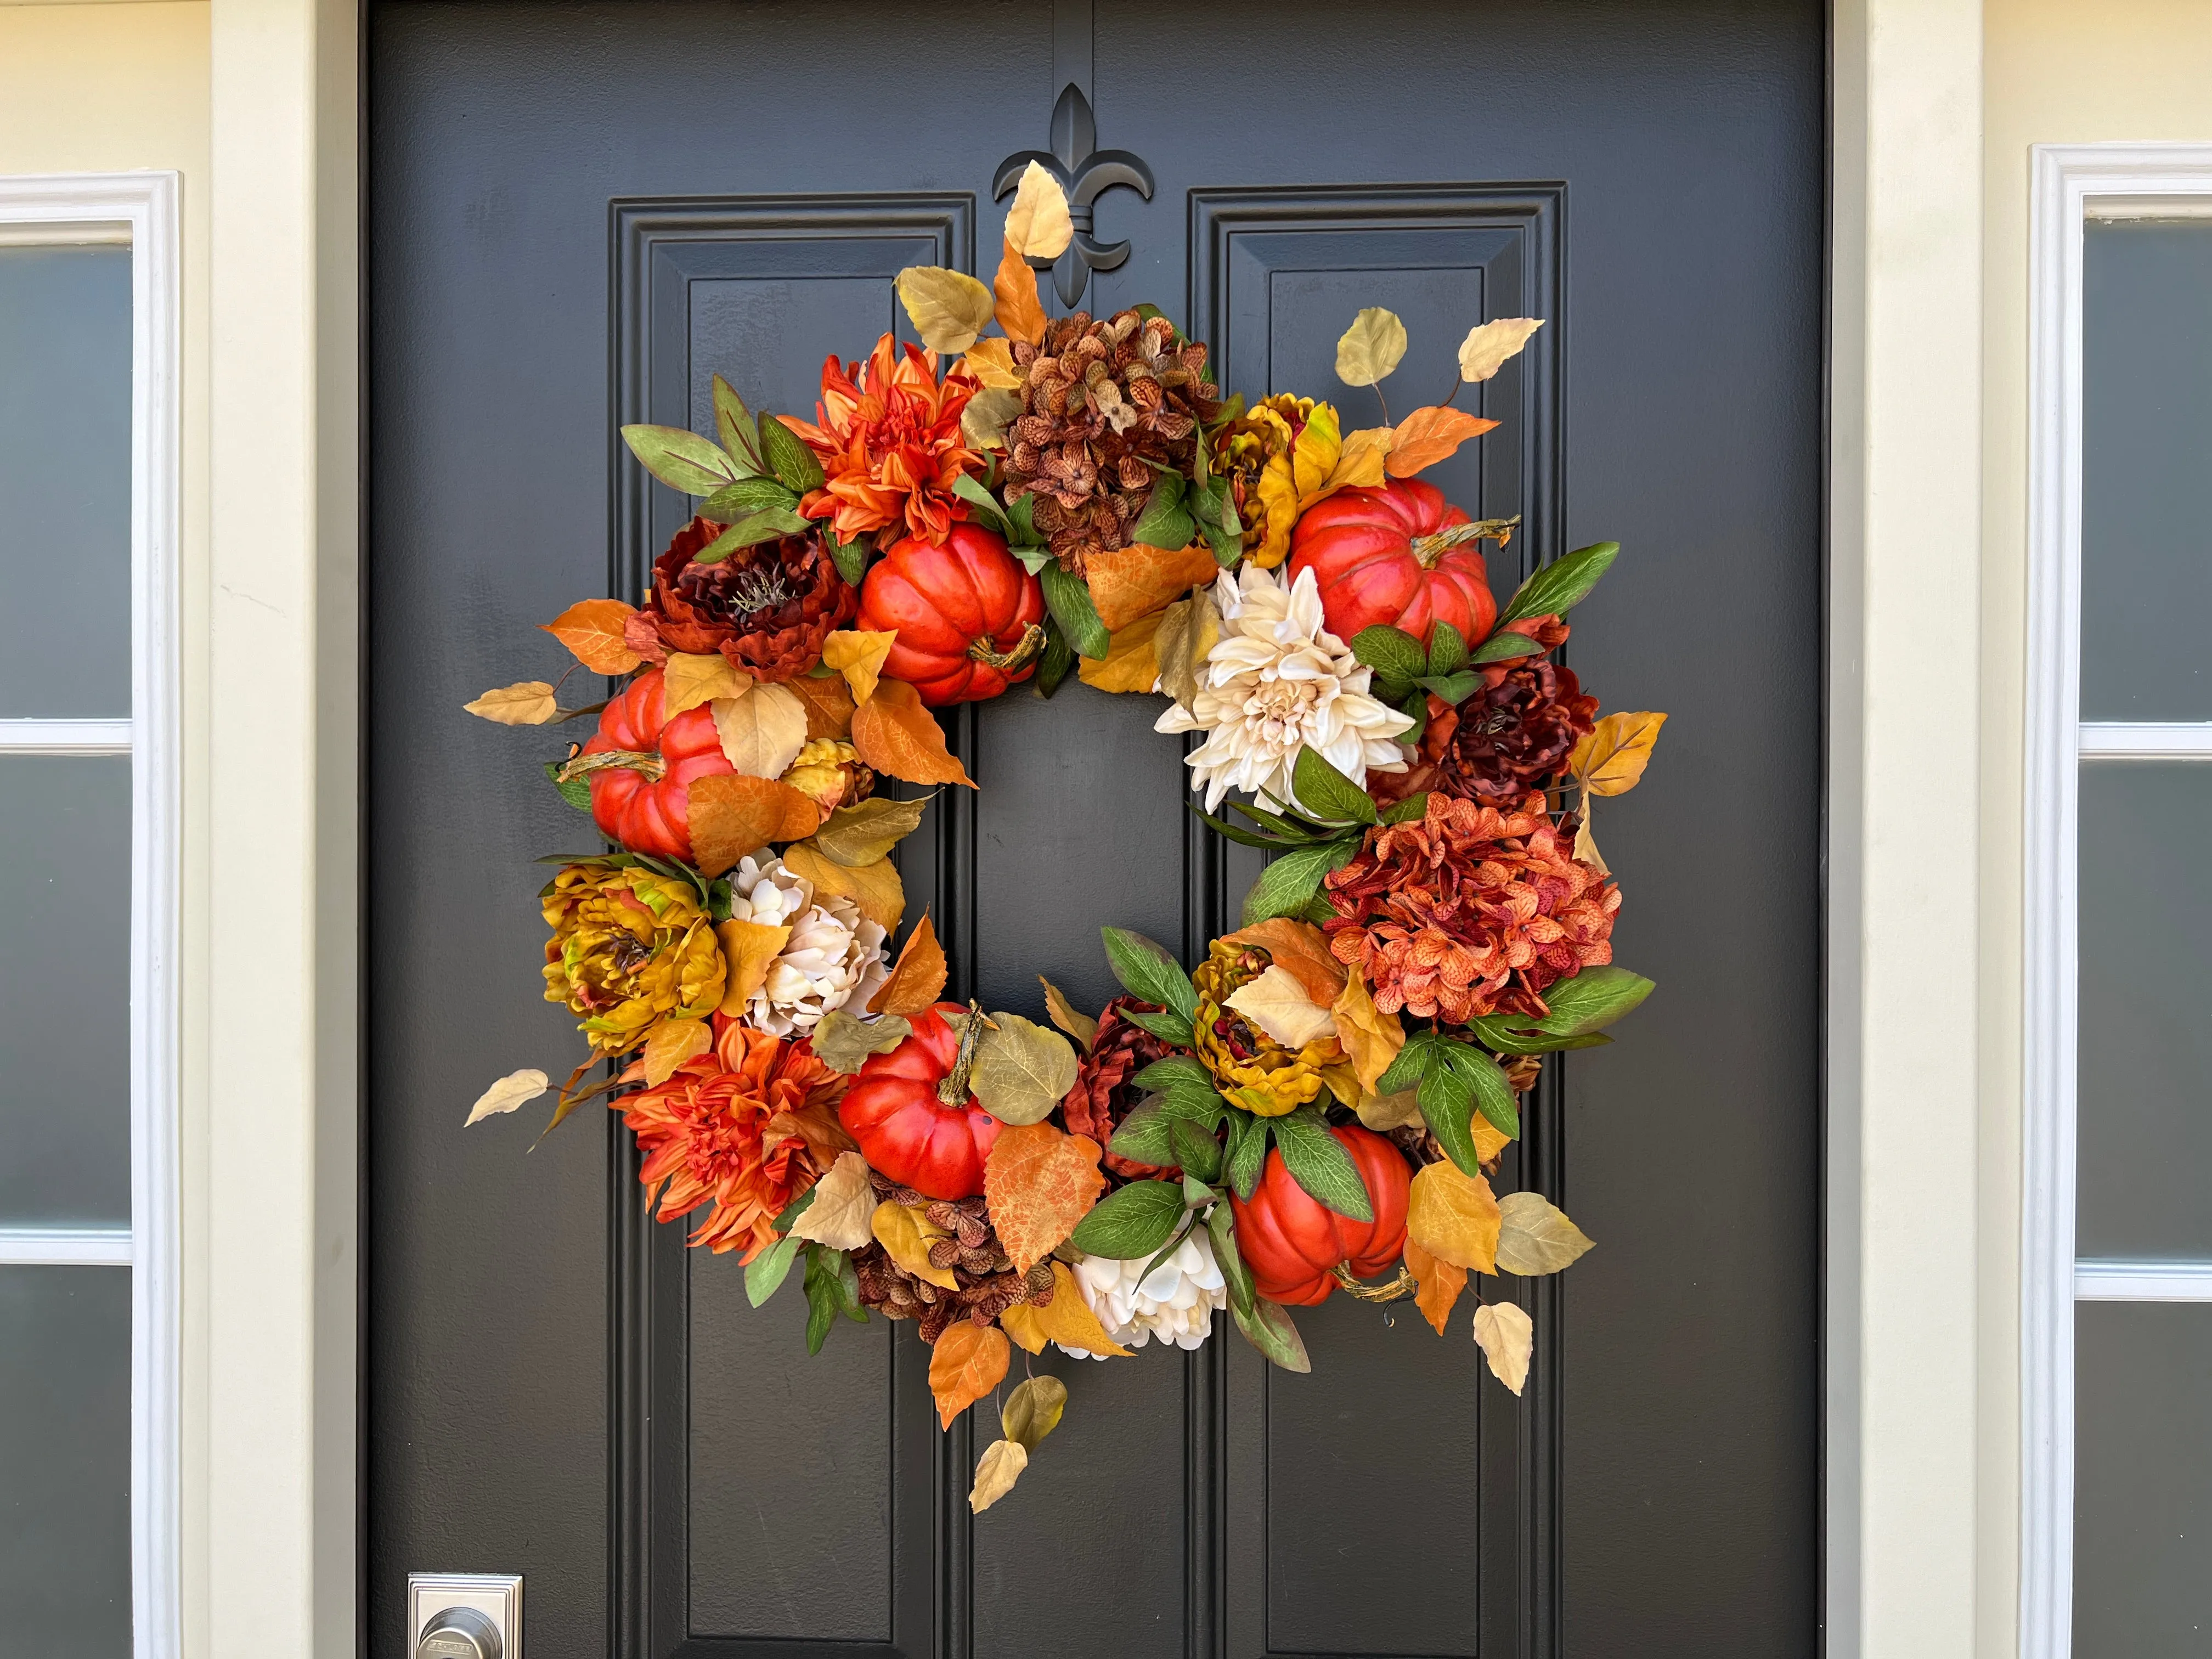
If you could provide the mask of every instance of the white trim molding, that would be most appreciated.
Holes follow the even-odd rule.
[[[0,238],[10,245],[128,242],[132,264],[131,491],[131,513],[132,712],[130,720],[0,721],[0,753],[131,756],[132,763],[131,1043],[131,1221],[128,1231],[14,1229],[0,1236],[0,1261],[129,1265],[132,1271],[131,1534],[134,1659],[173,1659],[182,1652],[179,1468],[179,993],[181,793],[179,645],[181,432],[179,182],[173,171],[0,177]]]
[[[2178,1302],[2212,1302],[2212,1261],[2146,1259],[2138,1260],[2083,1259],[2075,1264],[2073,1295],[2075,1300]]]
[[[2029,295],[2028,617],[2027,676],[2023,1042],[2024,1101],[2021,1296],[2021,1492],[2020,1650],[2024,1659],[2069,1659],[2072,1633],[2075,1298],[2153,1284],[2130,1264],[2075,1262],[2078,786],[2081,762],[2212,759],[2212,728],[2174,724],[2083,724],[2079,718],[2081,516],[2083,226],[2089,219],[2201,216],[2212,212],[2212,146],[2156,143],[2034,146]]]

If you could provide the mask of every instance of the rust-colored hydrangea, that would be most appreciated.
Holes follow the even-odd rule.
[[[1083,1055],[1076,1082],[1063,1102],[1062,1112],[1068,1133],[1087,1135],[1105,1148],[1117,1128],[1143,1097],[1143,1091],[1130,1084],[1129,1079],[1152,1063],[1176,1052],[1173,1046],[1127,1019],[1126,1011],[1156,1012],[1155,1006],[1127,997],[1116,997],[1101,1012],[1095,1037]],[[1112,1174],[1131,1179],[1154,1178],[1164,1173],[1160,1168],[1121,1157],[1107,1150],[1101,1163]]]
[[[1328,897],[1338,916],[1324,925],[1334,957],[1363,970],[1378,1010],[1458,1024],[1501,1010],[1540,1017],[1548,1011],[1542,994],[1558,980],[1611,960],[1610,936],[1621,896],[1601,872],[1571,856],[1571,832],[1553,824],[1538,793],[1505,809],[1431,793],[1421,820],[1371,830],[1354,861],[1327,879]]]

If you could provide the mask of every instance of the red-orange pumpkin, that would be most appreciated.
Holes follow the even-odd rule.
[[[940,1003],[911,1018],[912,1035],[890,1052],[870,1056],[839,1104],[839,1118],[871,1168],[930,1198],[958,1200],[983,1192],[985,1161],[1002,1125],[980,1107],[966,1087],[966,1066],[972,1058],[942,1017],[968,1012],[957,1003]],[[957,1079],[954,1103],[943,1100],[939,1087],[950,1076]]]
[[[1333,1126],[1331,1132],[1351,1156],[1367,1189],[1374,1219],[1364,1224],[1338,1214],[1309,1195],[1285,1168],[1279,1150],[1270,1150],[1250,1200],[1231,1197],[1238,1253],[1250,1271],[1259,1296],[1287,1305],[1312,1305],[1325,1301],[1335,1285],[1330,1269],[1347,1261],[1353,1274],[1363,1278],[1385,1271],[1400,1258],[1404,1249],[1410,1173],[1405,1158],[1391,1141],[1363,1127]]]
[[[597,733],[581,747],[582,756],[616,752],[653,757],[662,769],[656,779],[651,767],[611,766],[589,774],[593,817],[603,832],[629,851],[689,862],[693,855],[688,831],[688,795],[690,783],[697,778],[732,773],[734,769],[722,752],[710,708],[702,704],[663,723],[663,672],[656,668],[640,676],[602,711]]]
[[[1012,556],[1003,538],[974,524],[954,524],[942,546],[909,537],[894,543],[865,577],[856,629],[897,633],[882,673],[915,684],[924,703],[934,707],[993,698],[1031,674],[1043,644],[1044,603],[1040,582]]]
[[[1440,489],[1419,479],[1392,479],[1377,487],[1342,489],[1304,514],[1292,532],[1290,574],[1313,569],[1328,629],[1347,642],[1367,626],[1394,625],[1426,643],[1437,621],[1448,622],[1471,644],[1487,635],[1498,613],[1479,543],[1464,539],[1469,515],[1445,501]]]

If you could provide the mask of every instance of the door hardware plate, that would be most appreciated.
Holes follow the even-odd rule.
[[[408,1582],[406,1654],[411,1657],[429,1621],[447,1608],[465,1606],[483,1614],[497,1626],[501,1634],[502,1659],[522,1659],[522,1577],[519,1575],[436,1573],[410,1573]]]

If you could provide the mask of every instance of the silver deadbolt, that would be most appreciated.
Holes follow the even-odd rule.
[[[498,1626],[483,1613],[469,1606],[444,1608],[433,1615],[416,1643],[415,1659],[503,1659],[503,1647]]]
[[[409,1575],[407,1659],[521,1659],[521,1577],[511,1575],[436,1574],[416,1573]]]

